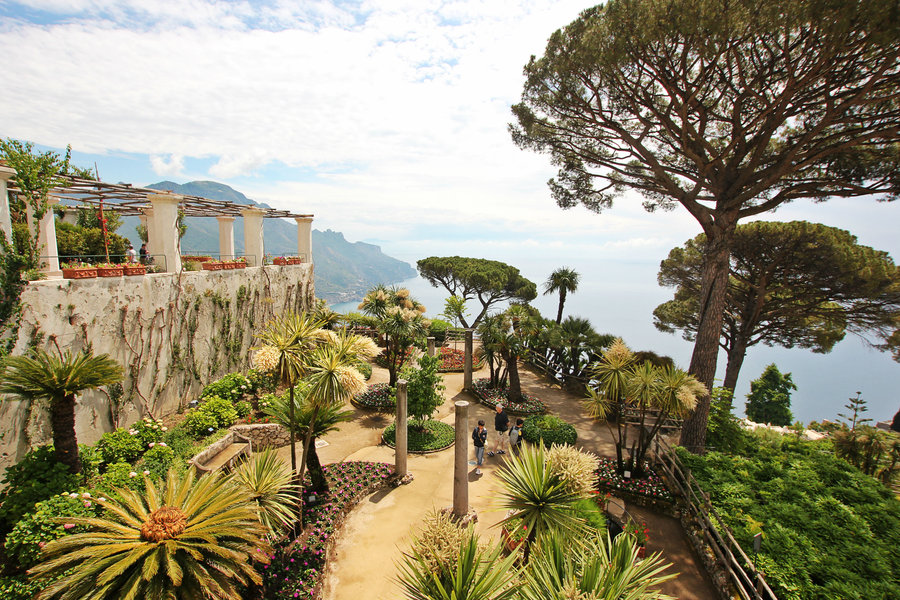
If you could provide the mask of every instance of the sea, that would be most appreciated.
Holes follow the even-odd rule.
[[[869,410],[863,415],[876,421],[890,421],[900,407],[900,365],[887,353],[873,349],[854,336],[849,335],[828,354],[816,354],[808,350],[758,345],[750,348],[743,364],[734,399],[735,414],[742,417],[751,380],[759,377],[768,364],[775,363],[782,372],[790,373],[797,390],[792,393],[791,408],[795,419],[804,422],[838,419],[838,413],[847,413],[845,406],[859,391]],[[541,295],[541,285],[553,270],[562,266],[572,267],[582,275],[578,290],[567,298],[563,314],[588,318],[596,331],[621,336],[633,350],[649,350],[672,357],[680,367],[687,368],[694,343],[683,340],[680,335],[660,332],[652,325],[652,311],[659,304],[672,298],[672,290],[655,285],[659,261],[607,261],[582,258],[563,264],[552,258],[531,257],[518,263],[511,257],[496,258],[517,266],[523,275],[538,284],[539,296],[531,303],[547,318],[555,319],[559,296]],[[436,288],[420,277],[393,283],[409,289],[412,296],[424,304],[429,317],[435,317],[443,311],[448,292],[442,288]],[[332,305],[332,309],[343,313],[357,311],[358,301]],[[718,377],[724,377],[725,357],[722,351],[718,363]],[[472,319],[481,309],[477,302],[469,302],[469,313]],[[415,265],[416,256],[399,256]]]

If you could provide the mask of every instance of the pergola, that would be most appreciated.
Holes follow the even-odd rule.
[[[95,206],[126,216],[138,216],[148,232],[148,253],[155,255],[164,255],[166,271],[179,272],[182,268],[177,231],[179,211],[188,217],[216,217],[219,225],[219,251],[221,256],[235,256],[233,223],[236,216],[244,219],[245,256],[250,266],[262,266],[264,253],[262,224],[264,218],[294,218],[298,227],[298,255],[311,262],[311,232],[312,214],[296,214],[288,211],[234,203],[123,184],[114,184],[70,176],[62,176],[62,183],[49,192],[50,205],[68,201]],[[39,253],[47,261],[42,266],[51,276],[60,272],[53,210],[47,210],[39,224],[33,222],[32,214],[28,214],[29,226],[33,231],[38,228]],[[15,176],[15,170],[0,164],[0,227],[11,240],[11,222],[6,191],[19,192],[14,181],[8,181]]]

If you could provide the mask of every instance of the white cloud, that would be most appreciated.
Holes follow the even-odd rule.
[[[178,177],[184,175],[184,159],[182,156],[173,154],[167,158],[163,156],[156,155],[150,156],[151,167],[156,174],[162,176]]]

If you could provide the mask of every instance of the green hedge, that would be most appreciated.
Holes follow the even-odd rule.
[[[548,448],[554,444],[574,445],[577,440],[577,434],[575,428],[557,416],[551,415],[536,415],[525,419],[522,434],[523,439],[530,443],[539,443],[542,439],[544,444]]]
[[[442,450],[451,447],[455,440],[455,431],[453,427],[440,421],[426,420],[424,429],[420,429],[417,422],[410,421],[407,428],[408,434],[407,446],[409,452],[426,452]],[[396,422],[385,428],[383,435],[384,443],[391,447],[395,447],[396,439]]]

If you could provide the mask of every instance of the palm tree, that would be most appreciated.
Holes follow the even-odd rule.
[[[74,354],[67,351],[57,357],[37,348],[30,356],[8,356],[2,363],[3,372],[0,392],[28,401],[45,401],[49,403],[49,407],[55,455],[59,462],[66,465],[72,473],[80,473],[81,469],[75,429],[75,407],[78,395],[82,391],[116,383],[123,379],[123,368],[106,354],[94,356],[92,351],[87,350]]]
[[[524,546],[524,563],[528,562],[530,550],[535,540],[545,532],[576,533],[585,525],[577,515],[572,505],[583,496],[569,489],[563,478],[548,467],[543,444],[525,446],[519,455],[510,455],[497,472],[501,482],[502,489],[499,495],[499,506],[508,510],[509,514],[501,523],[520,522],[527,528],[528,534]]]
[[[556,323],[560,324],[562,319],[563,309],[565,302],[568,293],[573,293],[577,290],[580,279],[580,275],[573,269],[567,267],[563,267],[556,270],[552,273],[544,284],[544,294],[547,295],[559,292],[559,302]]]
[[[254,454],[247,460],[242,462],[233,473],[234,480],[249,496],[256,505],[260,522],[264,525],[268,532],[269,537],[276,537],[278,527],[289,527],[296,521],[299,492],[299,486],[293,482],[293,475],[279,459],[275,450],[268,448]]]
[[[311,491],[318,492],[325,492],[328,488],[327,480],[317,454],[315,443],[316,439],[338,429],[337,424],[352,420],[354,412],[350,410],[345,410],[342,405],[334,404],[329,404],[321,408],[316,417],[308,455],[306,462],[306,466],[309,471],[311,480]],[[303,392],[295,393],[295,418],[294,425],[297,435],[305,435],[313,414],[313,404],[308,401],[305,388]],[[274,421],[287,429],[290,425],[288,405],[288,399],[282,396],[273,401],[265,411]],[[297,388],[309,386],[306,382],[301,381]]]
[[[103,518],[68,518],[67,522],[88,526],[89,532],[66,536],[51,542],[44,549],[44,561],[29,572],[36,577],[60,577],[38,594],[40,599],[79,600],[87,597],[95,600],[147,598],[154,600],[193,600],[200,598],[241,599],[240,588],[250,583],[261,584],[261,577],[252,564],[265,559],[268,546],[261,540],[266,532],[248,495],[228,478],[213,473],[196,480],[192,470],[182,476],[170,471],[162,491],[149,478],[143,495],[128,489],[117,490],[120,501],[110,499],[100,502],[106,510]]]
[[[620,472],[624,469],[624,461],[622,451],[623,446],[627,445],[627,426],[623,429],[623,419],[618,417],[620,410],[623,405],[631,370],[634,360],[634,356],[630,349],[625,345],[621,338],[617,338],[604,355],[602,359],[593,365],[591,372],[593,378],[596,382],[596,386],[588,391],[590,395],[586,403],[586,409],[591,416],[605,421],[610,429],[609,419],[616,415],[617,439],[622,442],[616,444],[617,462],[617,467]]]
[[[424,551],[415,547],[409,554],[404,554],[403,560],[398,566],[399,573],[398,580],[406,598],[413,600],[504,600],[515,597],[516,589],[512,584],[518,574],[514,564],[518,556],[514,553],[502,558],[502,546],[497,544],[484,549],[480,548],[474,531],[470,528],[455,557],[454,565],[434,571],[434,557],[427,556]]]
[[[288,419],[291,424],[295,422],[293,394],[296,382],[305,374],[308,357],[317,346],[327,339],[327,334],[321,327],[323,323],[306,313],[285,312],[269,321],[263,331],[257,336],[261,343],[254,355],[254,363],[259,370],[266,372],[273,372],[281,384],[288,387],[290,398]],[[291,470],[297,472],[295,428],[289,426],[291,453]]]
[[[524,600],[569,600],[573,598],[589,598],[593,600],[675,600],[653,589],[674,576],[660,574],[671,565],[664,562],[659,554],[652,555],[642,560],[638,560],[638,548],[632,536],[620,535],[611,541],[608,534],[594,541],[589,538],[574,540],[556,535],[545,536],[537,547],[525,572],[524,580],[519,589],[519,599]]]

